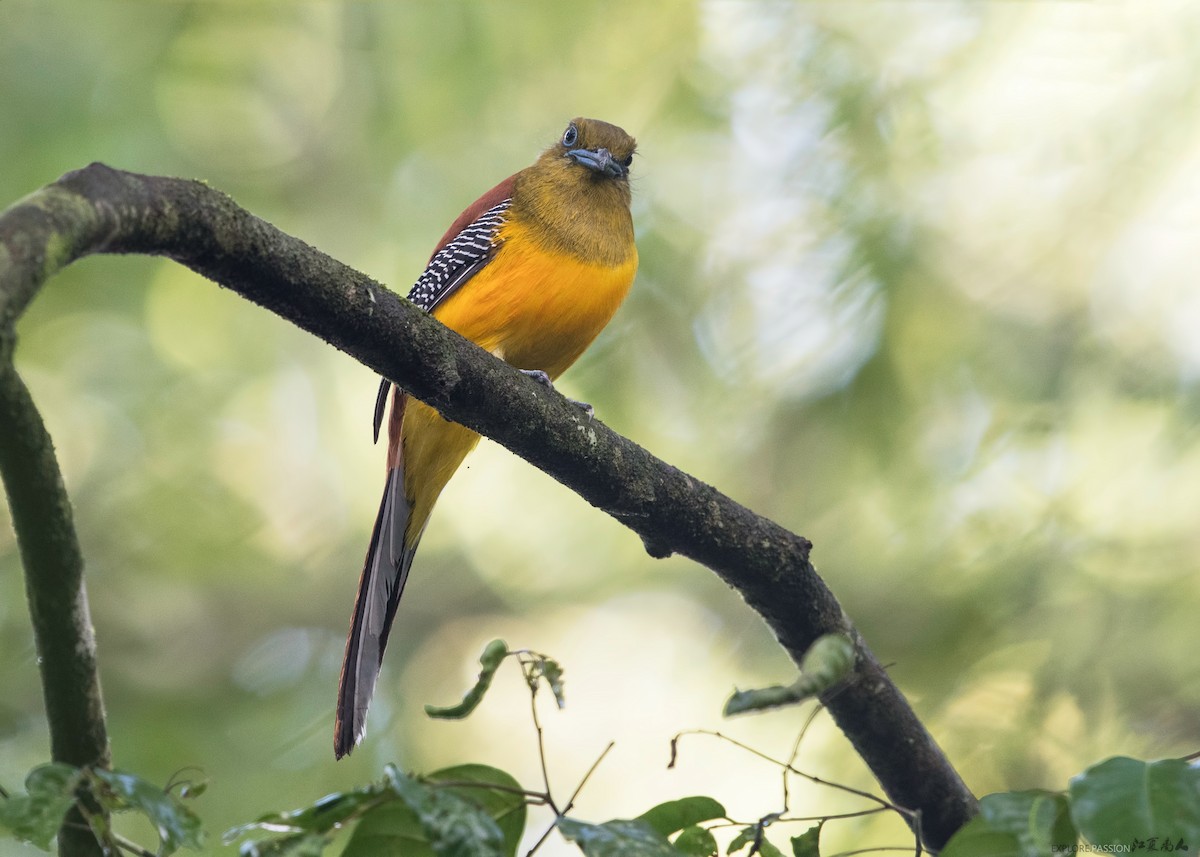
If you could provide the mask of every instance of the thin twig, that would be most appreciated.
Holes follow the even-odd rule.
[[[915,839],[915,857],[919,857],[923,852],[922,817],[920,812],[915,812],[871,793],[843,784],[823,779],[800,770],[794,766],[801,739],[821,709],[817,708],[810,714],[793,746],[789,761],[785,763],[718,731],[698,729],[679,733],[671,739],[673,766],[677,750],[678,741],[685,735],[691,734],[712,736],[727,742],[763,760],[782,767],[784,772],[785,804],[787,799],[787,777],[789,773],[802,777],[815,784],[837,789],[872,801],[880,805],[876,808],[853,813],[788,819],[779,814],[771,821],[817,821],[856,817],[886,811],[894,811],[909,824]]]
[[[912,811],[897,805],[877,795],[854,787],[824,779],[815,775],[810,774],[716,730],[695,729],[678,733],[676,739],[686,735],[705,735],[723,740],[763,760],[780,767],[815,784],[850,793],[879,804],[882,808],[892,810],[907,818],[913,815]]]
[[[150,850],[107,827],[104,836],[110,845],[104,850],[109,854],[115,847],[140,857],[160,857],[159,853]],[[94,815],[83,810],[83,815],[88,820],[88,824],[72,824],[71,827],[80,830],[86,830],[94,836],[96,834],[91,821]]]
[[[809,714],[796,737],[786,765],[782,771],[783,789],[783,812],[787,812],[790,808],[789,776],[791,767],[794,765],[799,753],[800,746],[809,728],[819,713],[823,710],[823,706],[818,703]]]
[[[560,813],[552,798],[552,791],[549,778],[544,737],[544,730],[540,721],[536,705],[537,697],[537,687],[536,682],[530,682],[530,707],[532,720],[536,733],[536,740],[541,771],[547,803],[555,811],[556,815]]]
[[[513,787],[498,783],[485,782],[474,780],[433,780],[422,778],[423,783],[435,788],[460,788],[464,789],[475,788],[521,796],[534,805],[548,805],[550,797],[547,793]]]
[[[573,807],[576,799],[587,782],[603,760],[616,744],[611,740],[609,743],[588,769],[572,794],[561,813],[556,813],[558,817],[564,817]],[[547,828],[528,852],[526,857],[535,853],[548,838],[557,825],[557,819]]]
[[[160,857],[157,853],[146,848],[114,832],[111,837],[119,847],[124,850],[139,857]]]
[[[880,806],[862,810],[839,813],[809,816],[788,816],[780,815],[773,820],[772,824],[810,823],[815,822],[852,819],[894,811],[887,807]],[[758,822],[751,822],[729,819],[709,825],[711,829],[726,827],[747,827]]]
[[[203,768],[195,765],[190,765],[181,768],[174,772],[171,777],[163,788],[163,792],[169,792],[178,787],[183,791],[192,785],[193,781],[189,778],[183,778],[183,774],[193,771],[197,773],[201,776],[200,785],[207,784],[208,781]]]
[[[564,815],[572,809],[576,799],[581,792],[587,782],[606,756],[612,750],[615,745],[615,741],[610,741],[605,748],[589,768],[579,783],[569,799],[562,813]]]

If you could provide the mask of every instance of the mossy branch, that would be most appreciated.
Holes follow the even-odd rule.
[[[26,387],[11,362],[14,339],[11,323],[0,324],[0,468],[25,573],[27,596],[42,679],[43,693],[50,732],[52,759],[79,767],[109,767],[110,754],[93,633],[83,571],[84,565],[68,499],[50,437]],[[78,808],[69,812],[58,838],[59,853],[65,857],[98,857],[104,853]],[[12,266],[12,249],[6,239],[0,245],[0,318],[5,316],[9,272]]]
[[[136,253],[169,257],[311,332],[438,409],[443,415],[501,443],[637,533],[653,557],[682,553],[709,568],[735,589],[764,618],[797,665],[812,642],[826,633],[844,633],[855,644],[853,676],[823,701],[894,803],[918,811],[924,839],[936,848],[977,811],[975,799],[863,641],[809,561],[809,541],[756,514],[582,414],[579,409],[456,334],[376,282],[246,212],[225,195],[199,182],[131,174],[95,164],[64,177],[0,214],[0,360],[10,375],[14,322],[48,277],[72,261],[93,253]],[[35,569],[27,571],[30,589],[62,587],[63,580]]]

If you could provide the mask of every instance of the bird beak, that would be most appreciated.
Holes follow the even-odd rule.
[[[565,154],[569,158],[595,172],[615,178],[626,176],[628,169],[615,160],[607,148],[600,148],[595,150],[583,149],[576,149],[570,150]]]

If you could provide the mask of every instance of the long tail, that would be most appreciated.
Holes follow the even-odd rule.
[[[405,495],[403,467],[394,467],[388,471],[388,477],[360,581],[340,679],[335,728],[335,755],[339,759],[350,753],[363,736],[368,707],[373,694],[388,637],[419,541],[419,533],[406,548],[405,537],[411,511]]]

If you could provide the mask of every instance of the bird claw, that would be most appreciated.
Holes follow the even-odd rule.
[[[532,370],[520,369],[521,372],[543,386],[550,390],[555,390],[553,382],[549,375],[543,370]],[[594,418],[595,412],[593,407],[589,403],[567,398],[567,401],[579,408],[583,411],[588,421],[591,422]]]
[[[595,412],[594,407],[589,403],[568,398],[567,401],[573,405],[581,409],[589,422],[594,421]]]
[[[536,369],[532,370],[521,369],[520,371],[527,376],[541,385],[553,391],[554,387],[551,377],[545,371]]]

